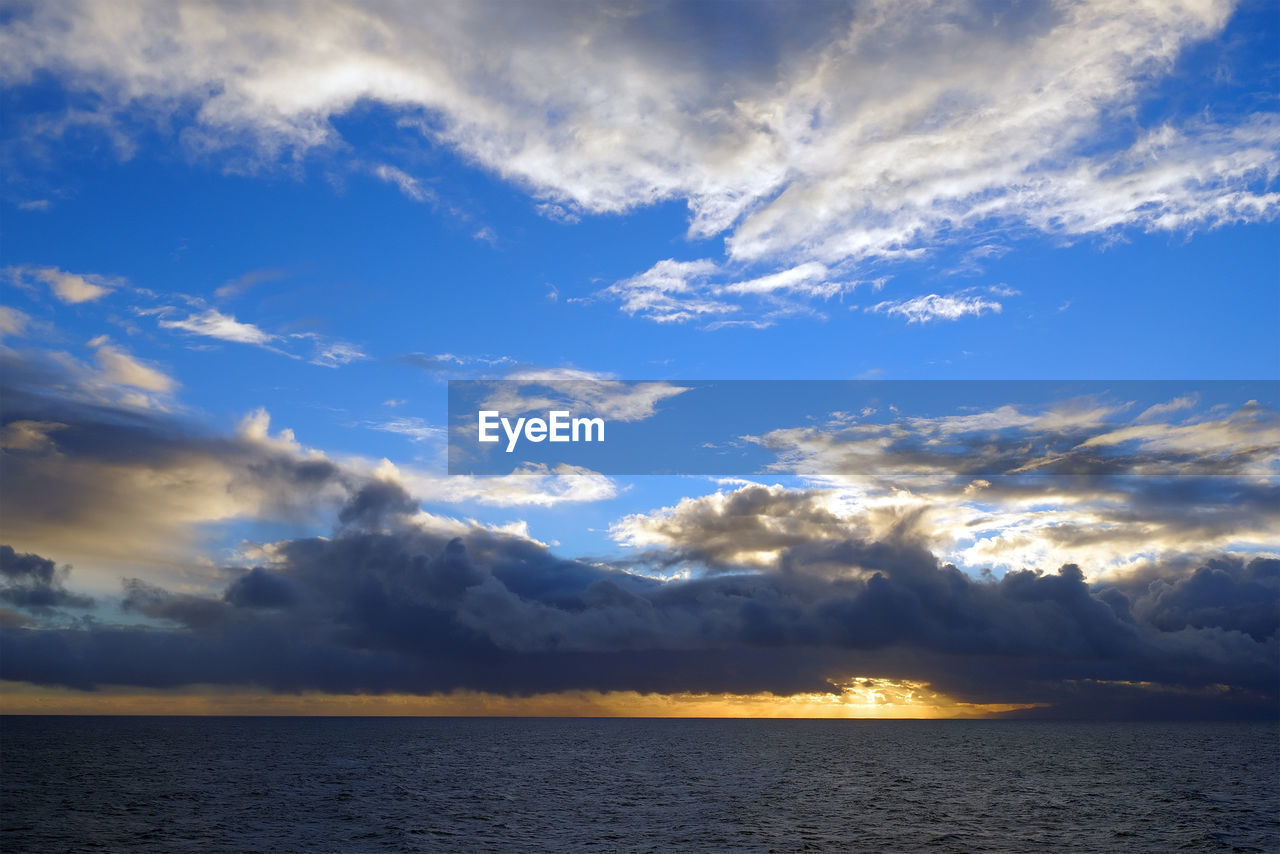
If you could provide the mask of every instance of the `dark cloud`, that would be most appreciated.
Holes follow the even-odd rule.
[[[1146,580],[1145,587],[1091,586],[1075,564],[1051,573],[1018,571],[980,581],[938,561],[908,530],[884,540],[846,539],[796,543],[784,549],[782,568],[660,582],[615,568],[562,559],[535,542],[478,528],[451,538],[415,525],[404,492],[380,487],[355,494],[334,537],[300,539],[277,544],[278,562],[239,573],[220,597],[177,594],[134,581],[126,585],[125,607],[152,620],[152,628],[104,627],[36,631],[6,626],[0,676],[12,679],[86,687],[105,683],[168,687],[194,683],[259,684],[274,690],[434,692],[461,688],[515,694],[573,689],[792,693],[831,690],[831,681],[876,674],[931,682],[936,689],[969,702],[1049,703],[1062,714],[1243,716],[1268,714],[1277,704],[1276,561],[1220,559],[1192,572],[1179,567]],[[832,575],[833,564],[851,571]]]
[[[1280,628],[1280,559],[1260,557],[1247,561],[1238,557],[1213,558],[1187,576],[1170,578],[1156,577],[1149,580],[1145,589],[1133,591],[1133,610],[1145,621],[1163,631],[1176,631],[1187,628],[1206,629],[1214,628],[1245,633],[1260,643],[1275,639]]]
[[[0,599],[18,607],[39,612],[54,608],[90,608],[95,604],[92,598],[68,591],[65,587],[65,579],[71,567],[58,568],[53,561],[35,554],[18,553],[10,545],[0,545]]]
[[[225,620],[227,609],[224,603],[219,600],[187,594],[177,594],[137,579],[125,579],[122,610],[135,612],[150,618],[177,623],[189,628],[198,629],[214,627]]]
[[[287,608],[297,603],[300,593],[296,585],[288,579],[260,567],[255,567],[247,572],[228,587],[224,595],[225,601],[237,607],[262,608]]]
[[[373,481],[361,487],[356,493],[340,510],[338,520],[343,526],[354,526],[366,529],[377,529],[394,516],[412,513],[418,509],[418,504],[397,484],[387,481]]]

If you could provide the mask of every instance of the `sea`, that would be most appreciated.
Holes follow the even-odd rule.
[[[1273,723],[1101,723],[1087,722],[645,719],[136,717],[0,717],[0,852],[539,852],[543,851],[710,852],[1280,852],[1280,725]]]

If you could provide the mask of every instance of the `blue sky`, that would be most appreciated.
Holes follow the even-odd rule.
[[[444,469],[448,379],[548,376],[596,381],[729,379],[1280,380],[1279,17],[1268,3],[926,3],[542,5],[235,5],[63,2],[7,8],[2,20],[3,294],[8,474],[40,495],[4,527],[15,553],[75,567],[55,584],[94,597],[99,620],[114,625],[182,625],[122,579],[221,603],[250,566],[304,577],[281,543],[350,532],[356,499],[369,484],[392,484],[413,502],[368,523],[466,537],[505,537],[635,578],[778,572],[798,540],[712,554],[695,546],[728,529],[734,500],[815,541],[888,538],[888,515],[928,511],[919,546],[975,578],[1079,564],[1094,593],[1158,576],[1175,587],[1218,559],[1240,586],[1249,561],[1276,557],[1274,396],[1264,418],[1246,404],[1171,406],[1153,452],[1194,433],[1207,454],[1264,461],[1263,493],[1243,476],[1221,492],[1056,486],[1031,501],[1020,486],[980,502],[969,484],[871,483],[835,478],[555,477],[450,480]],[[27,632],[66,626],[76,612],[12,594],[9,622]],[[1181,536],[1182,517],[1217,517],[1235,499],[1250,507],[1237,524]],[[809,531],[815,494],[831,530]],[[793,509],[758,509],[759,488]],[[14,589],[45,576],[12,570]],[[1086,542],[1063,531],[1116,531]],[[426,681],[433,691],[477,686]],[[152,458],[158,435],[174,450]]]

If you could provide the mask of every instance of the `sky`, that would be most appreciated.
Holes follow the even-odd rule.
[[[93,713],[550,714],[896,717],[1274,718],[1280,704],[1280,17],[1270,2],[1015,2],[239,3],[57,1],[0,3],[0,642],[0,711]],[[449,473],[470,409],[451,420],[450,383],[521,413],[553,400],[610,422],[607,455],[503,458],[502,474]]]

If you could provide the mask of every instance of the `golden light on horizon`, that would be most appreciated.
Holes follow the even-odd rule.
[[[705,693],[648,694],[631,691],[572,691],[518,697],[469,690],[427,695],[391,694],[273,693],[254,688],[201,685],[172,690],[108,686],[92,691],[0,681],[0,714],[75,715],[420,716],[781,718],[838,719],[980,719],[1038,704],[975,704],[958,701],[930,689],[928,683],[878,678],[858,678],[847,681],[839,690],[788,695]]]

